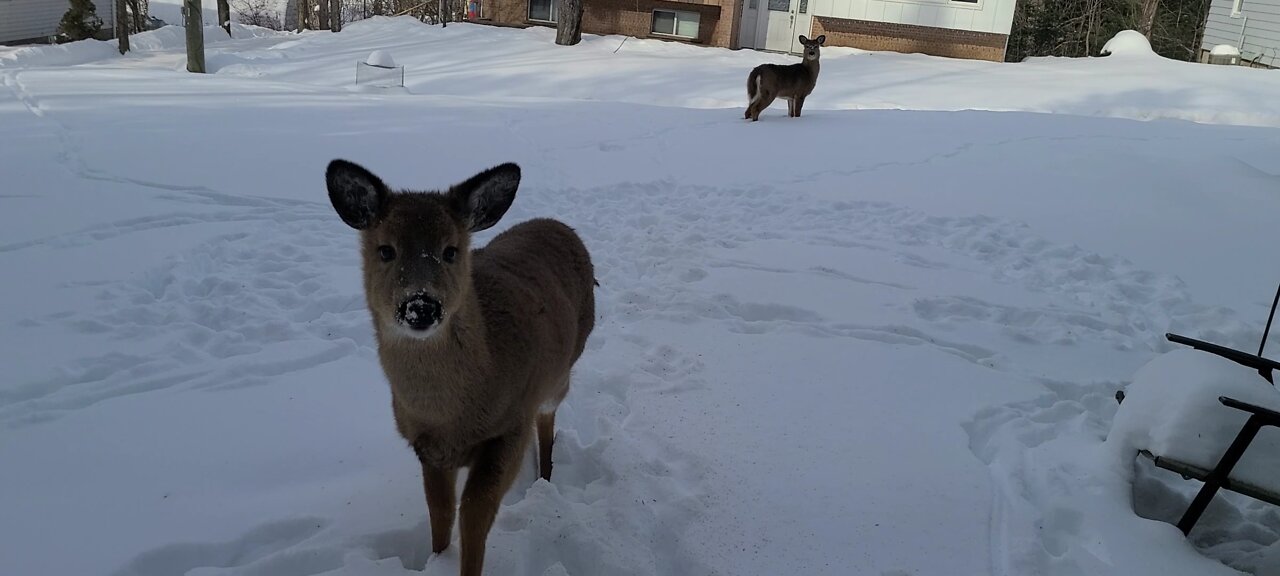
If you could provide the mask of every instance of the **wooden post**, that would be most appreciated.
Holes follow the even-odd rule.
[[[578,44],[581,40],[581,24],[583,12],[583,0],[558,0],[557,29],[556,44],[569,46]]]
[[[229,0],[217,0],[217,6],[219,25],[222,27],[229,37],[231,36],[230,15]]]
[[[185,26],[186,38],[187,68],[190,73],[205,73],[204,41],[203,36],[202,6],[200,0],[184,0]]]
[[[341,0],[330,0],[330,29],[334,32],[340,32],[342,27],[342,4]]]
[[[122,55],[129,51],[130,19],[128,13],[126,0],[115,0],[115,31],[118,41],[118,50]]]

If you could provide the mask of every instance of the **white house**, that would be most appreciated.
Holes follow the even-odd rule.
[[[1205,28],[1201,54],[1202,60],[1207,59],[1208,53],[1217,45],[1229,45],[1238,49],[1242,63],[1272,68],[1280,67],[1280,0],[1212,0]]]
[[[743,47],[792,52],[799,51],[797,37],[802,34],[812,37],[825,34],[829,45],[846,46],[864,49],[923,53],[942,56],[1002,61],[1012,25],[1016,0],[744,0],[738,43]]]
[[[46,41],[52,36],[56,35],[59,23],[63,15],[70,7],[69,0],[0,0],[0,44],[15,44]],[[114,23],[114,3],[109,0],[94,0],[97,13],[103,21],[103,30],[109,33]]]

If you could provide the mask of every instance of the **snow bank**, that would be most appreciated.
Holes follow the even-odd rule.
[[[14,48],[0,47],[0,69],[37,66],[67,66],[111,58],[119,55],[115,42],[95,40],[85,40],[57,45],[25,46]]]
[[[137,34],[130,36],[131,50],[144,51],[186,50],[185,27],[174,25],[168,25],[158,29]],[[262,27],[232,22],[231,38],[219,25],[204,26],[204,39],[206,46],[225,43],[229,41],[256,38],[286,38],[296,35],[291,32],[277,31]]]
[[[0,48],[0,68],[82,65],[120,57],[116,41],[86,40],[57,45],[26,46],[12,49]],[[185,28],[177,25],[167,25],[160,28],[131,35],[129,56],[136,56],[141,53],[186,50]],[[266,38],[285,38],[297,35],[290,32],[277,31],[257,26],[247,25],[232,22],[232,38],[218,25],[204,26],[204,35],[207,60],[214,55],[207,47],[233,41]]]
[[[1121,458],[1128,460],[1140,449],[1206,468],[1212,468],[1238,433],[1248,417],[1247,413],[1224,406],[1217,400],[1220,395],[1274,409],[1280,410],[1280,393],[1253,370],[1205,352],[1188,349],[1178,349],[1155,358],[1137,372],[1116,415],[1107,441]],[[1256,438],[1233,473],[1233,477],[1280,490],[1280,431],[1267,427]]]
[[[1157,56],[1153,50],[1147,38],[1142,34],[1133,30],[1123,30],[1106,42],[1100,52],[1103,55],[1131,57],[1140,57]]]

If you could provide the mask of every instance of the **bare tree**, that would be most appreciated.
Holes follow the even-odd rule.
[[[127,7],[130,12],[130,25],[132,33],[139,33],[148,30],[148,20],[149,8],[147,0],[126,0]]]
[[[341,0],[330,0],[330,8],[329,12],[330,16],[330,29],[334,32],[340,32],[342,27],[343,9]]]
[[[238,0],[235,6],[240,23],[267,28],[274,30],[284,30],[284,26],[274,6],[270,4],[269,0]]]
[[[1145,35],[1149,41],[1152,37],[1154,26],[1159,0],[1141,0],[1141,11],[1138,26],[1138,31]]]
[[[121,55],[129,51],[130,20],[127,16],[126,0],[115,0],[115,31],[118,41],[118,49]]]
[[[297,0],[297,31],[301,32],[309,28],[308,23],[308,17],[310,12],[310,8],[308,0]]]
[[[584,7],[582,0],[558,0],[557,29],[556,44],[569,46],[578,44],[581,40],[581,26]]]
[[[230,12],[230,8],[228,0],[217,0],[217,8],[219,24],[225,31],[229,38],[231,35]]]

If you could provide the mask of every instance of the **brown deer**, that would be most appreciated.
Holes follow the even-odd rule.
[[[805,48],[802,63],[789,65],[763,64],[755,67],[749,75],[747,83],[749,102],[744,118],[757,122],[762,111],[768,108],[778,96],[788,100],[789,117],[799,117],[806,97],[814,90],[820,69],[820,48],[825,42],[825,34],[811,40],[802,35],[798,39]]]
[[[390,191],[376,175],[350,161],[332,160],[326,171],[329,198],[340,219],[360,233],[364,287],[373,322],[380,362],[391,388],[393,414],[398,431],[413,448],[422,466],[434,553],[448,548],[455,516],[457,471],[462,467],[470,468],[460,505],[461,575],[481,576],[487,536],[503,498],[516,477],[536,424],[541,478],[551,479],[555,410],[568,391],[571,368],[582,353],[594,323],[593,265],[584,243],[570,227],[551,219],[534,219],[516,225],[495,237],[484,248],[470,249],[471,234],[494,226],[513,203],[521,175],[518,165],[508,163],[486,170],[444,192]]]

